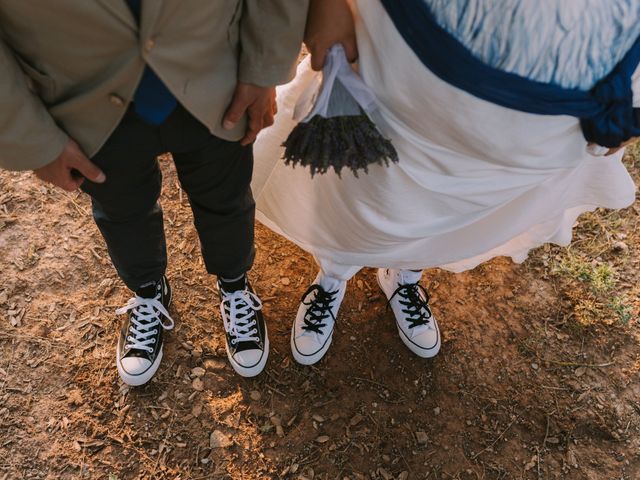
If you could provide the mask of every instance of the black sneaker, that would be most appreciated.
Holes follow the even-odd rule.
[[[218,284],[221,299],[220,308],[226,335],[226,351],[231,365],[238,374],[244,377],[252,377],[261,373],[266,364],[269,351],[269,343],[266,325],[261,311],[262,307],[261,301],[253,291],[248,281],[245,281],[245,288],[229,293],[224,290],[220,280]]]
[[[117,346],[116,358],[119,375],[127,385],[138,386],[145,384],[151,379],[159,367],[163,354],[163,330],[171,330],[174,326],[174,321],[169,315],[167,310],[171,301],[171,290],[165,275],[159,281],[151,282],[140,287],[135,293],[135,297],[130,299],[126,305],[115,312],[119,314],[129,314],[128,321],[124,322],[120,334]]]

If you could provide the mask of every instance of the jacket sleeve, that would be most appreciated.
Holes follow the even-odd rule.
[[[303,38],[309,4],[309,0],[243,0],[244,4],[240,27],[241,54],[239,72],[239,81],[265,87],[283,84],[291,80],[295,74],[295,69]]]
[[[46,165],[56,159],[63,150],[68,140],[67,136],[57,125],[38,96],[30,90],[27,76],[19,66],[12,52],[0,35],[0,168],[11,170],[33,170]]]

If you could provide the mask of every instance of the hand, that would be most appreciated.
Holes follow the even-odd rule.
[[[349,61],[354,62],[358,56],[354,17],[347,0],[311,0],[307,22],[304,41],[311,54],[311,65],[314,70],[321,70],[324,66],[328,50],[337,43],[342,43]]]
[[[616,153],[620,150],[637,142],[640,138],[640,137],[635,137],[628,140],[618,147],[609,149],[609,150],[606,155],[607,156],[612,155]]]
[[[95,183],[104,183],[106,176],[95,164],[90,161],[73,140],[69,140],[62,153],[51,163],[34,171],[35,175],[42,180],[53,184],[66,190],[71,192],[78,189],[85,179],[87,179]]]
[[[617,147],[613,148],[609,148],[609,149],[604,155],[604,156],[608,156],[612,155],[616,153],[622,149],[635,143],[639,140],[640,140],[640,137],[635,137],[628,140],[621,145]],[[591,146],[595,144],[591,143],[588,145]]]
[[[248,116],[248,127],[245,136],[241,139],[240,143],[244,146],[254,142],[258,134],[262,129],[273,125],[274,121],[274,117],[277,112],[276,95],[274,87],[260,87],[255,85],[243,83],[238,83],[231,103],[223,119],[223,128],[227,130],[233,129],[246,112]]]

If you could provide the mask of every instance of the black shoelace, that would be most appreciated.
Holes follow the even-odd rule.
[[[328,325],[324,321],[331,316],[335,322],[335,318],[331,309],[331,305],[339,291],[327,292],[319,285],[311,285],[302,298],[302,303],[309,306],[304,318],[304,324],[301,328],[307,331],[311,331],[322,335],[322,328]],[[315,292],[315,297],[307,303],[303,300],[312,293]]]
[[[402,299],[398,302],[405,307],[401,311],[407,315],[406,319],[409,323],[409,330],[421,325],[425,325],[429,323],[432,316],[432,313],[428,304],[429,300],[429,296],[425,289],[417,283],[400,285],[389,299],[388,305],[390,305],[391,300],[397,295]],[[420,295],[420,291],[424,294],[424,298]]]

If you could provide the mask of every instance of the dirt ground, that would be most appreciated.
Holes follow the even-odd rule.
[[[440,355],[432,360],[417,359],[402,344],[371,269],[351,280],[331,350],[315,367],[299,367],[290,356],[289,330],[300,297],[316,273],[311,257],[261,226],[257,236],[258,260],[250,278],[264,301],[271,342],[270,360],[264,373],[256,379],[242,379],[227,365],[216,287],[204,270],[186,196],[180,191],[171,162],[164,158],[164,204],[176,327],[168,336],[163,365],[149,386],[129,389],[119,381],[114,362],[115,340],[120,320],[113,312],[131,296],[116,276],[91,216],[88,198],[47,187],[24,173],[0,173],[0,479],[333,479],[640,479],[640,341],[638,318],[640,291],[640,203],[620,212],[601,211],[582,217],[572,248],[541,247],[521,266],[500,258],[462,275],[430,270],[423,277],[445,340]],[[640,181],[640,156],[627,155],[626,161],[635,179]]]

